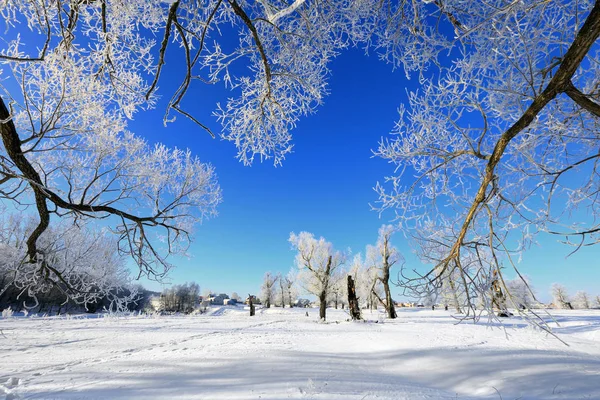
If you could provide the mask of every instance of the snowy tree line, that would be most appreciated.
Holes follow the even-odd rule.
[[[178,115],[189,119],[212,135],[216,135],[182,103],[192,85],[221,83],[233,93],[215,112],[222,126],[221,137],[235,144],[241,162],[270,158],[279,165],[292,150],[291,132],[300,118],[314,112],[326,97],[330,63],[343,49],[359,45],[419,81],[421,87],[410,93],[391,135],[381,140],[376,154],[394,165],[390,173],[377,187],[381,209],[395,209],[397,222],[423,257],[430,259],[431,269],[404,275],[400,286],[415,297],[429,297],[445,289],[466,316],[475,317],[478,306],[501,307],[507,293],[503,264],[518,272],[513,254],[526,250],[541,232],[559,234],[576,249],[599,241],[600,225],[579,220],[580,209],[597,216],[598,167],[599,67],[596,41],[600,34],[600,1],[399,1],[383,0],[330,1],[226,0],[151,2],[144,0],[117,1],[5,0],[0,5],[5,39],[0,47],[0,198],[14,206],[29,206],[37,218],[23,239],[17,269],[22,288],[62,284],[71,294],[91,291],[85,273],[64,277],[43,234],[60,228],[58,220],[77,225],[86,220],[103,219],[120,254],[130,256],[142,274],[160,278],[172,268],[168,256],[186,251],[194,225],[214,215],[222,197],[213,167],[184,150],[150,145],[126,127],[136,113],[157,106],[159,91],[169,99],[164,118],[166,125]],[[330,292],[343,252],[306,258],[307,240],[297,242],[305,284],[321,298]],[[179,87],[160,91],[166,54],[178,48],[182,63]]]
[[[323,238],[315,238],[313,234],[304,231],[299,234],[291,233],[289,241],[297,252],[295,261],[296,265],[295,278],[303,292],[314,295],[320,306],[319,317],[325,319],[327,306],[343,307],[351,302],[348,291],[347,278],[352,278],[359,306],[363,308],[376,309],[380,306],[384,308],[388,318],[397,318],[395,299],[392,295],[392,288],[400,288],[398,295],[418,295],[411,298],[416,302],[425,306],[441,305],[463,315],[468,308],[472,307],[480,312],[486,310],[495,312],[500,316],[512,315],[507,309],[522,311],[548,307],[537,299],[535,290],[528,277],[520,275],[511,280],[502,281],[498,278],[501,268],[492,270],[495,276],[483,286],[473,293],[477,298],[469,298],[469,294],[459,282],[456,275],[447,275],[439,285],[429,287],[426,291],[407,290],[405,283],[401,280],[404,275],[404,257],[391,242],[395,229],[390,225],[383,225],[379,230],[376,245],[367,245],[364,258],[361,253],[355,255],[347,266],[350,250],[343,252],[335,250],[332,244]],[[600,306],[600,295],[593,298],[584,291],[577,292],[572,302],[563,285],[555,284],[551,290],[554,302],[550,306],[556,308],[575,308],[586,309]],[[270,272],[265,275],[262,294],[270,300],[274,294],[272,290],[281,275],[273,276]],[[437,257],[433,246],[427,257],[422,257],[425,262]],[[394,265],[396,270],[392,272]]]
[[[573,297],[570,296],[566,288],[560,284],[556,283],[551,286],[551,291],[553,302],[553,307],[561,309],[581,309],[600,308],[600,295],[596,295],[595,297],[590,296],[586,291],[577,291]]]
[[[200,286],[193,282],[191,283],[186,283],[179,285],[173,285],[172,287],[164,289],[160,296],[160,304],[159,306],[161,311],[173,312],[190,313],[197,309],[199,305],[200,293]]]
[[[266,273],[262,289],[263,298],[271,299],[275,293],[274,288],[277,281],[286,283],[280,286],[281,292],[280,298],[290,298],[290,288],[297,282],[298,287],[304,292],[316,297],[319,304],[319,317],[324,320],[326,316],[326,308],[330,304],[336,308],[343,308],[349,304],[347,280],[348,275],[352,276],[356,284],[358,296],[361,300],[364,307],[377,308],[378,303],[383,305],[389,318],[396,318],[395,307],[390,288],[391,279],[390,271],[395,264],[402,262],[403,258],[399,252],[390,242],[394,229],[389,225],[383,225],[379,231],[379,236],[375,245],[368,245],[366,251],[367,256],[363,259],[361,253],[355,256],[349,269],[344,268],[351,251],[338,251],[323,237],[317,238],[310,232],[291,233],[289,239],[291,246],[296,252],[295,267],[284,279],[280,275],[273,277],[271,273]]]

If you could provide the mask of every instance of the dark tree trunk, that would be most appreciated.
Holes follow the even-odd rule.
[[[385,244],[383,262],[383,275],[381,280],[383,284],[386,298],[385,306],[387,315],[389,319],[395,319],[397,316],[394,304],[389,285],[390,271],[392,266],[389,261],[390,255],[388,247],[388,242],[386,238]]]
[[[347,278],[348,298],[348,302],[349,306],[350,314],[353,320],[361,320],[361,314],[358,302],[356,295],[354,282],[351,276],[349,274]]]
[[[322,321],[326,320],[326,296],[326,291],[322,291],[319,297],[320,303],[319,316]]]
[[[325,274],[326,279],[323,283],[323,287],[321,292],[319,296],[320,304],[320,319],[324,321],[326,320],[327,293],[329,286],[329,281],[331,272],[332,258],[331,254],[328,259],[328,262],[326,267]]]
[[[254,316],[255,314],[255,308],[252,301],[252,297],[250,294],[248,298],[249,299],[250,315],[250,316]]]
[[[397,316],[389,285],[389,269],[386,269],[384,272],[383,284],[386,297],[386,303],[385,305],[388,318],[393,319],[397,318]]]

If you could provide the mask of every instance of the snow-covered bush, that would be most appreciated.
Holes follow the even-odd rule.
[[[13,316],[14,312],[11,308],[7,308],[2,311],[2,318],[6,319],[14,317]]]

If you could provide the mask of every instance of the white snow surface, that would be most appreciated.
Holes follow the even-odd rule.
[[[552,312],[560,324],[553,330],[568,346],[551,336],[530,327],[516,316],[497,323],[457,323],[450,313],[442,310],[400,309],[396,320],[386,320],[381,314],[365,312],[370,322],[350,322],[345,311],[328,309],[328,323],[317,323],[318,310],[308,309],[259,309],[256,316],[250,317],[242,307],[221,307],[199,316],[98,316],[0,319],[0,399],[351,399],[600,399],[600,310]]]

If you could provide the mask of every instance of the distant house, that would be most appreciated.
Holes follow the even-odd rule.
[[[230,299],[228,298],[230,297],[226,294],[223,293],[219,294],[211,294],[205,299],[212,305],[224,305],[226,300]]]
[[[235,299],[234,299],[228,298],[230,299],[225,299],[224,301],[224,305],[235,305],[239,302]]]
[[[294,302],[294,306],[297,307],[303,308],[304,307],[309,307],[311,303],[310,300],[306,299],[299,298]]]

